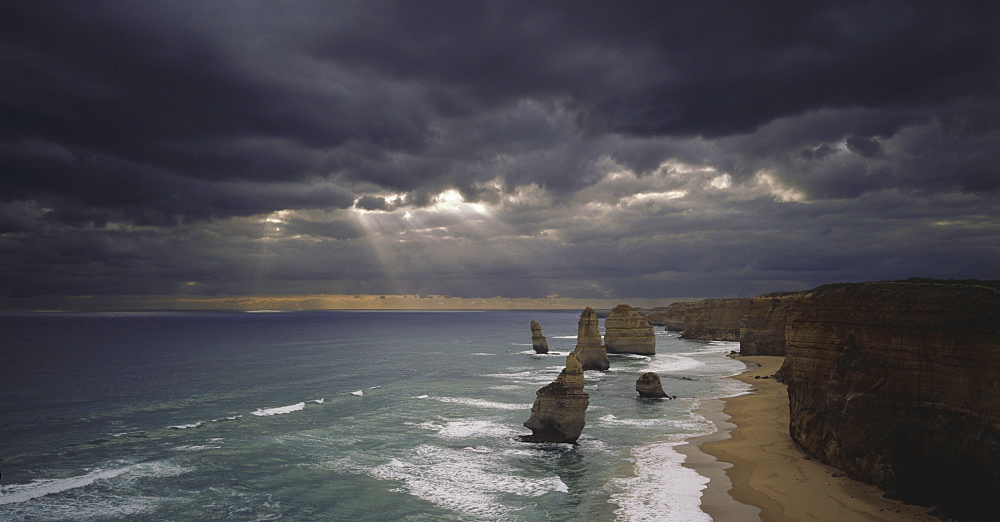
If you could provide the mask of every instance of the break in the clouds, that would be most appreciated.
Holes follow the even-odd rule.
[[[1000,9],[988,2],[366,2],[120,2],[7,2],[0,11],[0,296],[145,295],[430,294],[468,296],[603,298],[744,295],[805,288],[828,282],[920,276],[996,278],[1000,250]]]

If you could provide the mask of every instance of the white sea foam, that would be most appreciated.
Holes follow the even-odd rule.
[[[418,427],[435,431],[440,437],[448,439],[459,439],[475,437],[479,437],[495,439],[509,437],[516,435],[521,432],[506,425],[488,419],[476,419],[472,420],[462,420],[448,421],[443,424],[432,422],[425,422],[414,425]]]
[[[447,403],[454,403],[490,409],[511,410],[518,410],[530,408],[532,404],[521,404],[507,403],[470,398],[458,397],[431,397],[435,400]]]
[[[413,398],[422,399],[426,399],[430,397],[430,396],[425,394],[423,395],[416,396]]]
[[[697,429],[702,427],[687,420],[681,420],[665,418],[641,419],[637,419],[619,418],[612,414],[608,414],[598,419],[602,424],[607,425],[627,426],[643,428],[654,428],[661,429],[667,427],[679,429],[687,431],[693,428]]]
[[[193,452],[204,451],[210,449],[217,449],[223,447],[220,445],[183,445],[172,448],[175,451],[180,451]]]
[[[688,371],[704,365],[704,363],[689,356],[694,354],[659,354],[650,359],[650,363],[646,371],[657,372],[671,372]]]
[[[86,474],[73,477],[57,479],[38,479],[26,484],[15,484],[0,487],[0,505],[23,502],[41,497],[91,485],[98,481],[112,479],[130,471],[131,467],[127,466],[113,469],[99,469]]]
[[[15,504],[114,480],[123,480],[130,482],[141,478],[175,476],[191,470],[161,461],[155,461],[104,469],[97,469],[85,474],[65,478],[37,479],[25,484],[15,484],[0,486],[0,505]]]
[[[619,491],[611,495],[611,501],[619,506],[615,512],[619,521],[656,521],[663,520],[712,521],[710,517],[700,509],[701,492],[706,486],[708,479],[683,466],[684,457],[673,448],[683,442],[672,441],[652,444],[633,449],[631,453],[635,461],[636,477],[612,479],[612,485]]]
[[[494,353],[476,352],[474,353],[470,354],[472,355],[481,356],[493,356],[498,355]]]
[[[305,402],[300,402],[295,404],[287,406],[271,408],[260,408],[249,413],[252,415],[259,416],[269,416],[285,414],[303,410],[305,407]]]
[[[369,390],[373,389],[377,389],[382,387],[380,385],[376,385],[368,388]]]
[[[198,421],[198,422],[187,424],[168,426],[168,429],[184,429],[197,428],[203,425],[205,423],[202,421]]]
[[[363,396],[364,394],[363,390],[357,390],[349,393],[352,395],[357,396]]]
[[[551,338],[556,339],[575,339],[578,337],[575,335],[571,335],[569,336],[550,336]]]
[[[384,464],[372,467],[366,467],[342,463],[336,466],[355,473],[360,472],[381,480],[397,481],[403,483],[403,491],[444,508],[456,511],[467,517],[482,520],[509,520],[520,507],[506,504],[502,500],[508,496],[536,497],[550,493],[568,493],[569,487],[557,476],[534,478],[519,476],[518,472],[505,463],[504,455],[467,448],[456,449],[422,444],[405,456],[394,458]]]

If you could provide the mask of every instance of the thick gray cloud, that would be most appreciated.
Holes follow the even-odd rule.
[[[111,2],[7,3],[0,8],[0,295],[232,293],[411,293],[489,296],[649,297],[739,295],[808,287],[830,281],[910,277],[996,277],[1000,259],[1000,95],[1000,9],[988,2],[647,2],[643,3],[493,2]]]

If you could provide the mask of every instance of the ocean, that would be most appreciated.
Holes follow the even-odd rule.
[[[695,412],[701,401],[746,393],[747,386],[728,377],[743,371],[744,363],[725,357],[738,343],[685,340],[658,327],[656,356],[612,355],[610,372],[587,372],[585,390],[591,395],[586,426],[577,445],[521,443],[536,390],[555,379],[574,345],[579,312],[529,311],[442,312],[375,312],[307,311],[263,313],[197,312],[49,313],[0,313],[0,520],[447,520],[710,520],[698,507],[707,480],[685,466],[675,447],[686,439],[713,431],[713,425]],[[671,400],[638,400],[634,381],[646,371],[657,371]],[[529,321],[539,321],[553,353],[538,356],[531,350]]]

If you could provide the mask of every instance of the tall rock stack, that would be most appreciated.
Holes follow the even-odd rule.
[[[530,321],[530,327],[532,335],[532,345],[535,352],[539,354],[544,354],[548,353],[548,346],[547,339],[542,334],[542,330],[540,324],[535,321]]]
[[[575,354],[571,352],[567,357],[566,366],[553,382],[539,389],[536,393],[536,399],[532,407],[530,418],[522,424],[533,431],[531,435],[522,437],[523,440],[530,442],[544,442],[575,443],[581,434],[585,424],[585,413],[589,403],[589,395],[583,391],[584,383],[584,371]]]
[[[614,308],[605,321],[605,328],[604,345],[607,353],[628,353],[644,355],[655,355],[655,336],[652,325],[634,308],[626,304],[620,304]]]
[[[597,313],[588,306],[581,314],[578,325],[577,343],[574,352],[584,370],[594,370],[605,371],[610,368],[610,361],[600,335]]]

